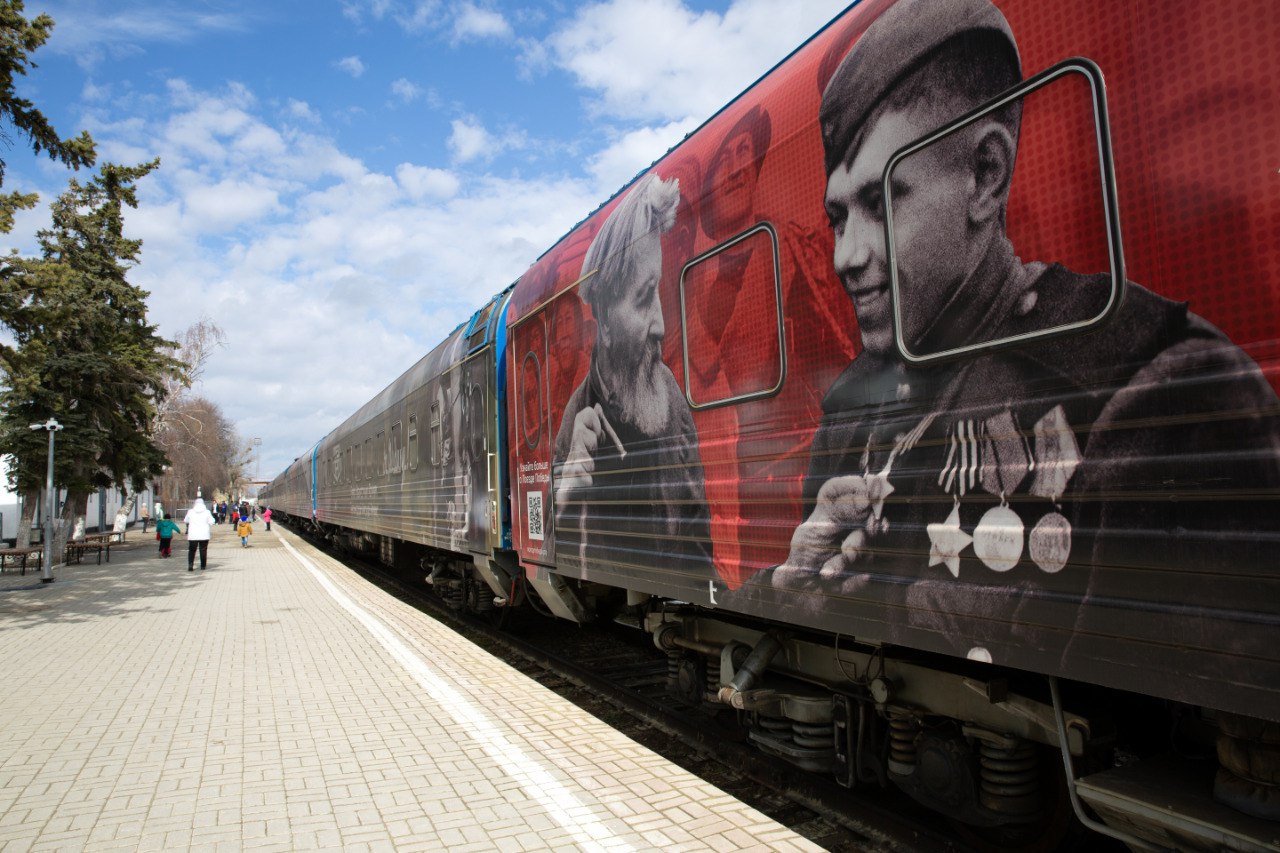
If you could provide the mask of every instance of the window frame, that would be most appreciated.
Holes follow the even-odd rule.
[[[441,407],[438,399],[430,401],[429,408],[430,452],[430,464],[437,467],[442,464]]]
[[[783,297],[779,242],[775,228],[768,221],[761,221],[705,252],[689,260],[681,270],[679,288],[684,389],[687,402],[693,411],[703,411],[774,396],[782,389],[788,374],[788,364],[785,327],[785,309]],[[686,282],[689,272],[695,267],[760,233],[766,233],[770,241],[776,311],[779,361],[778,379],[772,387],[716,400],[698,402],[693,399],[692,384],[689,379],[691,366],[690,362],[688,328],[689,324],[689,301],[686,296]]]
[[[900,356],[909,364],[929,364],[970,354],[990,352],[1020,345],[1029,341],[1064,336],[1092,328],[1108,320],[1121,306],[1126,286],[1114,164],[1111,146],[1108,113],[1103,75],[1096,63],[1084,57],[1075,57],[1058,63],[1018,84],[995,98],[898,150],[887,161],[882,177],[882,191],[887,265],[889,270],[895,345]],[[1107,304],[1094,317],[1034,331],[961,346],[933,353],[919,354],[911,352],[904,341],[901,288],[898,275],[892,211],[892,177],[894,169],[906,158],[997,110],[1073,72],[1084,76],[1089,85],[1091,94],[1112,284]]]
[[[408,463],[410,471],[416,471],[419,464],[419,454],[420,452],[417,425],[417,418],[416,411],[409,413],[408,418],[407,440],[408,454]]]

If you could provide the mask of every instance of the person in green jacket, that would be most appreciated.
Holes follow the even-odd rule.
[[[171,545],[173,536],[180,532],[179,525],[171,519],[170,515],[166,513],[156,524],[156,531],[159,542],[159,553],[161,558],[166,558],[171,556]]]

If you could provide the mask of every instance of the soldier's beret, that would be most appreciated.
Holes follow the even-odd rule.
[[[849,146],[872,110],[902,79],[925,63],[943,45],[959,35],[988,33],[1007,44],[1012,62],[1018,65],[1016,41],[1005,17],[989,0],[899,0],[881,15],[866,31],[839,64],[824,90],[819,116],[824,148],[826,171],[829,175],[844,159]]]

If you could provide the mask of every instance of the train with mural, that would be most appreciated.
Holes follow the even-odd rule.
[[[260,496],[279,516],[420,574],[456,607],[484,613],[531,603],[569,621],[636,615],[670,659],[672,694],[735,718],[756,748],[847,785],[895,786],[994,844],[1052,845],[1082,825],[1132,844],[1182,849],[1273,849],[1280,830],[1280,168],[1278,159],[1280,19],[1266,0],[1216,7],[1137,0],[1069,4],[1036,0],[863,0],[849,8],[579,224],[394,383],[300,456]]]

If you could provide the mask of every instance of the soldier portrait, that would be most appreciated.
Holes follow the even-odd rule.
[[[859,38],[836,68],[823,92],[819,115],[826,179],[823,202],[834,240],[833,268],[854,308],[862,349],[827,390],[804,481],[804,512],[784,563],[754,575],[740,594],[768,610],[838,629],[856,623],[870,640],[901,641],[977,660],[1009,663],[1025,654],[1106,659],[1112,642],[1151,642],[1151,671],[1176,669],[1181,643],[1204,649],[1197,666],[1233,666],[1251,651],[1239,648],[1229,617],[1251,599],[1246,576],[1275,564],[1268,544],[1280,530],[1280,513],[1258,496],[1280,489],[1280,428],[1275,394],[1253,361],[1187,303],[1172,301],[1130,280],[1113,312],[1111,275],[1076,272],[1050,258],[1022,258],[1008,236],[1009,196],[1018,156],[1023,104],[1016,99],[991,112],[979,109],[1024,80],[1017,42],[1007,20],[989,0],[909,2],[896,3]],[[958,118],[976,112],[979,118],[900,160],[885,178],[891,156]],[[1151,585],[1151,567],[1184,566],[1196,586]],[[1179,610],[1185,636],[1168,643],[1166,607]],[[1102,317],[1069,334],[1038,334]],[[891,202],[894,255],[891,259],[885,219]],[[1202,463],[1189,467],[1181,453],[1192,446]],[[974,345],[1007,339],[1020,342],[994,350]],[[905,356],[951,352],[955,357],[918,360]],[[890,273],[896,273],[900,303],[895,302]]]

